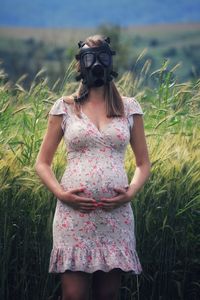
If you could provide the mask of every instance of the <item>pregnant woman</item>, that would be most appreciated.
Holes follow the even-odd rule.
[[[53,224],[53,248],[51,254],[49,268],[49,273],[59,273],[61,277],[62,295],[62,300],[88,300],[91,287],[93,300],[117,300],[121,281],[121,275],[126,272],[133,274],[141,274],[142,268],[136,250],[134,227],[134,217],[130,202],[150,176],[150,162],[145,138],[141,106],[136,99],[120,95],[113,81],[117,74],[113,69],[112,57],[115,53],[110,46],[110,39],[99,35],[88,37],[85,42],[79,42],[79,52],[76,56],[78,73],[77,80],[81,80],[80,86],[74,95],[58,98],[50,110],[48,126],[36,163],[36,171],[43,182],[56,197],[57,201]],[[67,153],[67,166],[59,184],[50,167],[56,150],[62,138],[65,142]],[[124,165],[124,158],[126,147],[130,143],[136,162],[136,167],[134,175],[129,185]]]

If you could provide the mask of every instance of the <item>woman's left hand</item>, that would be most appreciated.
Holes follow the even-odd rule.
[[[104,210],[109,211],[115,208],[120,207],[120,206],[125,204],[131,201],[131,197],[126,189],[118,188],[113,188],[118,194],[117,196],[110,198],[101,198],[100,201],[99,206]]]

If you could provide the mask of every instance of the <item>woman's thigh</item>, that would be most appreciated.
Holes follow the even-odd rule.
[[[104,272],[99,270],[93,273],[92,284],[92,290],[93,300],[117,300],[119,295],[119,291],[121,283],[122,270],[120,269],[114,269],[109,272]]]
[[[73,271],[67,270],[66,272],[61,274],[61,278],[62,296],[62,300],[69,299],[81,300],[84,299],[89,299],[89,298],[91,279],[92,274],[80,271]]]

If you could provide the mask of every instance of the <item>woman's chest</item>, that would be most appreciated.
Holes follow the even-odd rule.
[[[99,123],[94,123],[89,117],[84,114],[83,113],[81,118],[75,115],[71,116],[67,121],[64,134],[64,140],[69,147],[77,146],[75,147],[92,146],[105,145],[110,146],[116,148],[124,148],[129,143],[130,137],[130,133],[127,118],[121,117],[110,118],[108,122],[103,122],[102,118]]]

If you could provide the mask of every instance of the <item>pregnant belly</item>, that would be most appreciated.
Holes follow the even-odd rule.
[[[79,188],[83,187],[85,188],[84,192],[79,193],[79,195],[84,195],[92,198],[99,202],[101,197],[106,197],[110,198],[117,195],[117,193],[113,188],[122,188],[126,189],[128,186],[128,180],[127,175],[123,167],[114,168],[103,167],[105,168],[95,166],[85,169],[79,167],[79,171],[75,168],[70,168],[72,167],[67,168],[62,178],[61,183],[62,187],[66,190],[74,188]]]

